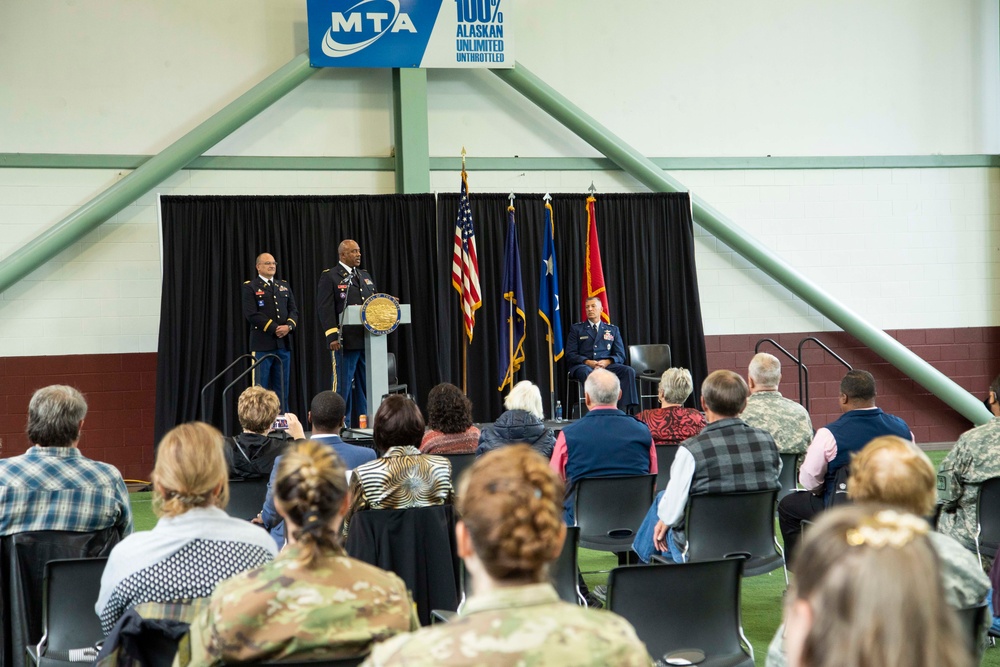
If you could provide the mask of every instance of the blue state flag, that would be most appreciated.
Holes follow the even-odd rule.
[[[514,376],[524,360],[525,320],[525,305],[521,275],[518,241],[514,218],[514,206],[509,206],[508,211],[508,220],[504,259],[504,267],[502,284],[503,300],[500,313],[499,350],[499,363],[498,367],[500,380],[499,390],[503,391],[508,385],[512,387],[514,383]]]
[[[551,343],[552,361],[557,361],[564,355],[563,339],[560,316],[560,305],[557,268],[554,241],[554,230],[552,218],[552,208],[550,203],[546,202],[545,207],[545,231],[544,229],[539,302],[539,314],[548,326],[548,339]]]

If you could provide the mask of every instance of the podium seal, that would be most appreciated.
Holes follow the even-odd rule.
[[[400,305],[397,297],[384,293],[376,293],[366,299],[361,307],[361,320],[365,328],[373,335],[384,335],[392,332],[398,327],[401,317]]]

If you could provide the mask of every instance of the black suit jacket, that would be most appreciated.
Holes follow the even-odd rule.
[[[596,335],[589,321],[572,324],[565,342],[565,353],[567,361],[571,368],[583,364],[589,360],[599,361],[603,359],[611,359],[613,363],[625,364],[625,352],[624,343],[618,326],[599,322],[599,330]]]
[[[278,326],[287,324],[294,330],[297,326],[299,315],[293,294],[286,281],[275,279],[270,287],[259,275],[242,285],[241,296],[243,315],[250,324],[249,350],[254,351],[266,351],[292,348],[292,335],[280,339],[276,337],[275,331]]]
[[[364,328],[358,325],[344,327],[344,331],[340,332],[340,315],[346,305],[360,305],[377,291],[370,274],[365,269],[357,268],[353,280],[343,265],[339,264],[322,272],[317,289],[318,312],[327,345],[333,342],[342,340],[342,347],[346,349],[364,349]]]

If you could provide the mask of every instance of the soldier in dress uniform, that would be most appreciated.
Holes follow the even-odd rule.
[[[977,506],[981,484],[989,479],[1000,476],[1000,375],[991,384],[986,403],[994,416],[992,420],[964,433],[940,464],[937,485],[939,502],[944,505],[937,524],[939,531],[952,537],[968,549],[976,551],[975,537],[978,530],[978,513]]]
[[[358,325],[341,327],[341,319],[344,308],[351,305],[360,305],[377,291],[370,274],[360,267],[361,253],[359,245],[353,240],[348,239],[341,242],[338,249],[340,263],[322,272],[317,289],[318,312],[325,339],[332,353],[332,388],[344,398],[346,405],[347,427],[358,426],[358,416],[367,414],[366,371],[364,328]]]
[[[277,393],[281,400],[282,411],[287,411],[287,395],[290,379],[292,339],[290,334],[296,328],[299,317],[293,293],[286,281],[275,279],[276,262],[273,256],[264,252],[256,258],[257,277],[243,283],[241,293],[243,315],[250,324],[249,349],[256,359],[266,354],[275,354],[281,359],[281,366],[272,358],[264,358],[254,373],[254,382]],[[283,379],[280,374],[279,368],[283,369]]]
[[[565,342],[565,352],[570,374],[582,384],[595,368],[604,368],[615,374],[619,378],[622,394],[617,406],[623,411],[627,411],[628,406],[640,404],[635,385],[635,372],[626,362],[624,342],[618,327],[600,320],[603,309],[601,301],[598,297],[590,297],[585,303],[587,321],[572,324]]]

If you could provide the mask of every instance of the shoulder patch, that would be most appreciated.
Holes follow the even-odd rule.
[[[328,272],[331,270],[328,268],[326,269],[325,269],[321,272],[324,273]]]
[[[249,281],[246,281],[242,284],[249,284],[253,281],[247,280]]]

